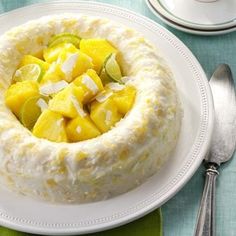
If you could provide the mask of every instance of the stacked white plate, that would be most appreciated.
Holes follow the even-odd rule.
[[[154,14],[167,24],[173,27],[182,31],[194,34],[207,35],[214,35],[228,33],[236,30],[236,0],[172,0],[146,0],[147,5]]]

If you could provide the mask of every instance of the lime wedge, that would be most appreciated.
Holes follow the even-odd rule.
[[[101,72],[100,72],[99,76],[103,83],[103,85],[109,83],[114,81],[109,77],[111,76],[108,76],[105,70],[105,68],[102,68]]]
[[[42,104],[43,100],[46,104],[45,98],[44,100],[41,96],[35,96],[27,99],[23,105],[20,111],[20,120],[25,127],[31,130],[36,122],[38,118],[42,112],[42,110],[40,106],[40,99]]]
[[[51,40],[49,42],[48,46],[50,47],[54,47],[54,46],[59,44],[62,43],[70,43],[77,47],[78,49],[79,47],[80,41],[80,37],[79,37],[76,35],[69,33],[60,33],[62,34],[58,34],[51,38]]]
[[[21,82],[27,80],[33,80],[39,82],[41,81],[42,77],[42,71],[41,67],[37,64],[28,64],[22,67],[17,70],[16,71],[13,77],[13,80],[16,82]]]
[[[117,82],[122,83],[121,79],[122,77],[122,76],[119,64],[117,62],[115,57],[116,55],[117,54],[114,53],[110,54],[104,63],[104,66],[106,74],[113,80]]]

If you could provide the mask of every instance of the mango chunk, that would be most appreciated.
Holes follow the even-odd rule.
[[[94,138],[100,135],[101,134],[97,127],[94,124],[90,119],[89,116],[84,117],[78,116],[77,117],[73,119],[67,124],[66,129],[67,135],[69,140],[73,142],[75,142],[89,139]]]
[[[74,118],[79,115],[78,114],[82,116],[86,115],[84,111],[83,110],[81,102],[84,96],[84,92],[82,88],[76,86],[72,83],[54,96],[49,102],[49,109],[62,115],[69,118]]]
[[[38,84],[36,81],[26,80],[25,81],[14,83],[16,84],[13,84],[6,90],[5,95],[5,100],[6,104],[19,119],[20,116],[20,111],[22,106],[27,99],[31,97],[39,96],[39,89]]]
[[[101,69],[104,62],[108,56],[112,53],[117,53],[117,49],[112,46],[106,39],[97,38],[95,39],[81,39],[80,44],[80,50],[92,58],[95,70],[99,73]]]
[[[67,52],[76,53],[78,51],[76,47],[73,44],[69,43],[61,43],[52,47],[48,47],[43,50],[43,58],[44,58],[46,62],[51,63],[56,61],[57,60],[59,55],[64,48]]]
[[[33,132],[32,132],[36,137],[41,138],[47,139],[51,141],[58,142],[67,142],[67,137],[65,127],[65,121],[62,115],[47,109],[42,112],[33,128]]]
[[[57,61],[57,63],[60,67],[61,72],[67,82],[71,82],[74,78],[82,74],[88,70],[88,69],[93,68],[92,59],[87,55],[80,51],[81,50],[76,49],[76,51],[72,53],[67,51],[67,49],[63,49],[59,55]]]
[[[111,97],[110,97],[104,101],[105,102],[100,103],[97,101],[92,102],[90,116],[92,120],[102,133],[106,132],[107,131],[112,128],[112,126],[122,118],[122,115],[119,113],[115,103]]]
[[[90,68],[87,72],[80,76],[76,78],[73,82],[76,86],[78,86],[82,87],[85,93],[84,100],[83,98],[83,103],[87,103],[90,100],[100,92],[104,89],[103,86],[101,79],[100,79],[95,70],[91,69]]]
[[[23,56],[23,57],[18,68],[22,67],[29,64],[38,64],[41,68],[44,73],[47,71],[50,65],[50,64],[38,58],[31,55],[27,55]]]
[[[130,86],[126,86],[123,90],[115,92],[113,98],[114,101],[117,107],[119,112],[124,115],[131,109],[134,102],[135,97],[136,93],[136,89]]]

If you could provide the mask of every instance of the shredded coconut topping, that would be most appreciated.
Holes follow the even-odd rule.
[[[84,111],[82,107],[81,109],[81,106],[77,100],[75,96],[71,96],[71,100],[78,113],[81,117],[85,117],[87,115]]]
[[[48,104],[46,103],[44,99],[41,98],[35,103],[40,107],[41,111],[42,112],[48,108]]]
[[[81,128],[80,126],[77,126],[76,131],[79,135],[80,134],[82,129]]]
[[[99,102],[101,103],[107,100],[113,93],[111,90],[110,92],[104,93],[106,94],[101,93],[96,96],[95,99]]]
[[[68,57],[63,64],[62,63],[61,69],[65,74],[67,78],[70,81],[71,80],[73,68],[74,68],[79,55],[78,53],[75,53],[68,56]]]
[[[108,84],[109,88],[115,91],[119,91],[124,89],[125,87],[126,86],[118,83],[108,83],[107,86]]]
[[[15,76],[19,77],[20,75],[21,77],[22,72],[19,70],[18,69],[15,73]]]
[[[54,83],[48,83],[40,87],[40,93],[44,95],[50,95],[58,92],[67,86],[69,84],[66,81],[62,80],[61,81]]]
[[[58,125],[56,126],[61,126],[61,125],[64,120],[62,117],[61,119],[57,120],[56,124]]]
[[[55,70],[56,66],[56,62],[53,62],[50,66],[48,70],[47,69],[47,73],[53,73]]]
[[[87,75],[83,75],[82,80],[82,82],[87,88],[93,92],[93,94],[96,94],[99,90],[98,86],[96,84],[91,77]]]
[[[106,125],[109,125],[110,122],[112,117],[112,113],[109,109],[106,113],[106,116],[105,121]]]

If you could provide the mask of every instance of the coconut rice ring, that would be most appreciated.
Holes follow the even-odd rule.
[[[43,17],[12,29],[0,37],[0,183],[13,190],[32,197],[57,202],[72,202],[76,203],[91,202],[109,198],[128,191],[142,183],[149,177],[155,173],[166,160],[176,145],[181,121],[181,111],[176,87],[171,73],[163,59],[159,56],[159,52],[141,35],[137,32],[119,24],[103,18],[74,14],[65,14]],[[63,32],[69,32],[78,35],[82,38],[105,38],[119,50],[119,62],[126,77],[125,82],[135,87],[137,91],[135,102],[130,112],[109,131],[96,138],[74,143],[57,143],[35,137],[30,131],[23,126],[6,106],[4,99],[4,92],[10,86],[12,77],[23,55],[28,54],[34,54],[43,49],[48,43],[50,38],[54,35]]]

